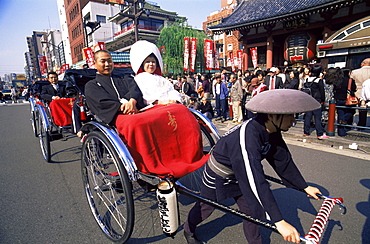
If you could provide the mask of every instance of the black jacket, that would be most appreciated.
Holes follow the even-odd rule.
[[[66,96],[66,87],[63,85],[59,83],[58,85],[60,90],[56,91],[51,84],[42,86],[41,94],[40,95],[41,99],[45,100],[49,102],[51,102],[53,96],[57,96],[61,97],[61,98]]]
[[[95,79],[88,82],[85,87],[85,92],[87,105],[92,112],[100,119],[104,122],[108,124],[113,124],[115,119],[118,114],[118,110],[121,105],[116,92],[111,82],[111,77],[106,76],[99,74],[97,74]],[[144,107],[145,105],[143,101],[142,94],[134,79],[131,75],[124,75],[124,78],[116,77],[112,77],[114,83],[120,95],[120,97],[129,100],[133,97],[137,102],[137,108],[139,109]]]

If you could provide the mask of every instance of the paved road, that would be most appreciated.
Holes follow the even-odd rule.
[[[52,142],[52,163],[47,163],[43,160],[37,138],[33,136],[29,119],[29,104],[14,104],[16,105],[0,106],[0,161],[1,165],[0,176],[0,243],[106,243],[110,243],[102,234],[95,223],[89,211],[82,188],[80,169],[80,142],[76,137],[67,134],[65,139]],[[364,159],[363,153],[357,157],[358,152],[351,152],[349,156],[341,155],[320,146],[311,148],[311,145],[302,146],[293,142],[289,145],[298,166],[308,182],[319,187],[325,194],[344,197],[348,210],[347,215],[342,216],[336,207],[331,214],[327,229],[321,243],[370,243],[370,173],[369,160]],[[132,239],[127,243],[185,243],[182,227],[174,240],[162,234],[159,225],[156,203],[151,195],[142,196],[139,189],[135,192],[136,222]],[[271,183],[274,193],[287,220],[298,228],[301,233],[307,232],[321,203],[306,198],[304,194]],[[210,243],[245,243],[239,218],[217,211],[198,228],[200,238]],[[262,228],[264,243],[285,243],[280,236]],[[192,205],[192,200],[181,196],[180,201],[181,222],[185,221],[186,213]],[[273,175],[270,168],[265,166],[267,173]],[[225,203],[232,205],[232,200]]]

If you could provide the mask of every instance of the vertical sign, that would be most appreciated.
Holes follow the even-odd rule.
[[[191,38],[191,45],[190,62],[190,72],[194,72],[195,70],[196,56],[197,40],[196,38]]]
[[[189,37],[184,37],[184,65],[183,69],[184,71],[188,71],[189,63],[189,45],[190,47],[189,40],[190,42]]]
[[[85,48],[83,49],[86,61],[90,69],[91,68],[95,68],[94,65],[94,54],[92,48]]]
[[[212,40],[205,40],[204,43],[204,47],[205,65],[205,69],[208,70],[212,70],[213,68],[213,44]]]
[[[214,68],[215,70],[219,70],[220,69],[219,64],[219,56],[217,46],[216,40],[214,43]]]
[[[47,68],[46,57],[42,55],[39,55],[38,60],[39,58],[39,63],[41,76],[46,76],[47,74]]]
[[[242,58],[242,50],[238,50],[237,52],[237,56],[238,68],[239,70],[243,70],[242,63],[243,65]]]
[[[229,56],[232,69],[232,72],[235,72],[235,66],[233,52],[231,52],[233,51],[229,52]]]
[[[257,47],[253,48],[250,48],[250,52],[252,61],[254,68],[256,68],[258,64],[257,55]]]

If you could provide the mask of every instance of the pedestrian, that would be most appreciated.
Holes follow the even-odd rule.
[[[13,105],[15,103],[17,103],[17,89],[13,86],[11,86],[11,91],[10,93]]]
[[[305,79],[302,85],[302,91],[304,91],[317,100],[320,104],[324,105],[325,100],[325,96],[324,85],[323,80],[319,78],[321,74],[322,69],[321,65],[315,65],[311,68],[309,67],[305,68],[305,71],[309,76],[305,75]],[[317,139],[321,140],[329,138],[328,136],[324,134],[324,129],[322,125],[322,109],[321,107],[313,111],[309,111],[305,113],[304,118],[304,132],[303,136],[309,136],[311,132],[311,125],[312,115],[314,118],[314,123],[316,130]],[[306,71],[308,69],[308,73]]]
[[[216,82],[213,89],[215,95],[216,105],[215,109],[216,109],[217,116],[216,120],[221,120],[221,122],[225,122],[227,120],[228,114],[228,90],[224,81],[223,83],[220,75],[217,75],[214,77]]]
[[[364,81],[362,85],[362,91],[360,99],[360,107],[369,109],[370,107],[370,79],[368,79]],[[368,126],[366,123],[364,126]],[[365,111],[366,113],[366,110]]]
[[[209,119],[211,120],[213,118],[214,114],[213,108],[210,101],[205,97],[204,96],[201,100],[201,103],[199,105],[198,110]]]
[[[241,107],[243,96],[243,91],[241,83],[237,78],[237,75],[235,74],[231,74],[230,76],[230,80],[232,84],[230,91],[230,96],[232,104],[233,118],[233,123],[241,123],[243,120],[243,116]]]
[[[207,98],[208,99],[212,98],[211,97],[211,85],[209,79],[209,75],[207,74],[202,74],[200,80],[201,80],[201,84],[203,85],[201,85],[203,92],[203,97]]]
[[[312,97],[299,91],[290,89],[277,89],[264,92],[251,99],[246,105],[247,109],[257,113],[256,117],[248,120],[230,129],[216,144],[204,169],[201,188],[201,195],[211,200],[219,202],[229,198],[234,198],[241,212],[256,218],[269,220],[273,222],[285,240],[296,243],[300,242],[299,233],[295,228],[285,221],[281,213],[267,181],[261,162],[265,158],[288,187],[294,187],[304,191],[310,196],[318,199],[317,194],[321,194],[320,190],[307,184],[295,164],[280,131],[287,131],[295,121],[294,114],[300,112],[316,110],[322,106]],[[188,213],[188,217],[184,225],[184,234],[188,243],[202,243],[195,234],[196,226],[212,214],[215,208],[205,203],[198,201]],[[262,244],[258,225],[243,219],[243,228],[245,236],[249,244]]]
[[[291,70],[289,73],[290,79],[290,81],[286,88],[289,89],[293,89],[297,90],[299,86],[299,82],[300,80],[299,75],[299,71],[295,70]]]
[[[273,67],[269,69],[268,74],[265,78],[264,80],[264,84],[268,87],[269,90],[278,89],[282,89],[284,86],[281,77],[280,77],[276,75],[277,71],[277,68],[275,67]]]
[[[334,88],[334,98],[336,101],[336,105],[339,106],[352,107],[356,107],[356,105],[346,105],[346,99],[348,93],[354,96],[357,89],[356,84],[350,76],[350,69],[344,69],[336,68],[336,74],[335,78],[333,82]],[[350,129],[350,127],[342,126],[340,125],[352,125],[353,121],[353,117],[356,109],[346,108],[337,108],[337,123],[339,124],[337,127],[337,132],[338,136],[345,136]]]
[[[359,95],[357,96],[361,96],[362,92],[361,90],[363,82],[368,79],[370,79],[370,58],[367,58],[363,60],[361,64],[361,68],[353,70],[351,73],[351,78],[355,81],[358,88],[359,88],[358,93]],[[367,111],[365,110],[360,110],[359,113],[359,120],[357,124],[359,126],[366,126],[367,116]]]

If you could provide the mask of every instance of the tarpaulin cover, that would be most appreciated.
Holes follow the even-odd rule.
[[[133,115],[118,115],[116,122],[117,129],[128,148],[139,170],[144,173],[164,176],[169,174],[177,178],[181,177],[201,167],[208,160],[208,155],[203,155],[202,138],[199,125],[196,119],[186,107],[180,104],[172,104],[170,105],[157,105],[143,112]]]
[[[71,124],[72,118],[72,107],[75,100],[76,99],[70,98],[63,98],[61,99],[56,99],[49,103],[49,105],[54,123],[58,126],[66,126]]]

